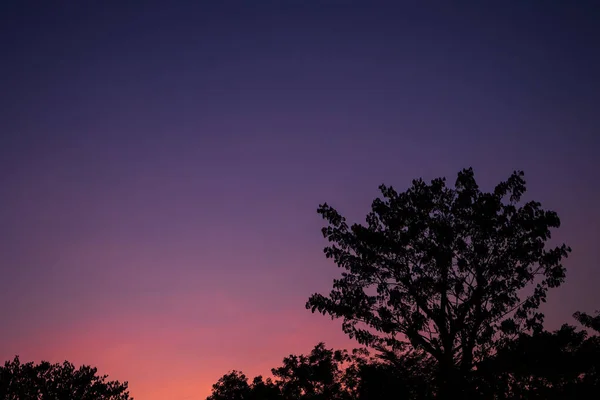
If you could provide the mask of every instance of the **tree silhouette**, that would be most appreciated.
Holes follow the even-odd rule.
[[[353,399],[368,400],[372,399],[385,400],[409,399],[418,400],[433,399],[435,391],[432,378],[433,368],[431,357],[421,351],[408,351],[397,354],[384,353],[371,356],[365,348],[353,352],[352,365],[345,370],[345,382],[353,382],[349,386],[354,395]]]
[[[581,312],[577,312],[573,315],[577,321],[586,328],[590,329],[595,332],[595,335],[588,338],[583,344],[580,349],[581,359],[581,363],[585,371],[581,378],[579,393],[581,398],[600,398],[600,334],[600,311],[596,311],[596,315],[592,316],[586,313]]]
[[[213,386],[211,395],[206,400],[283,400],[279,387],[275,385],[269,377],[266,381],[260,376],[255,377],[250,384],[246,375],[239,371],[233,370],[219,379]]]
[[[392,356],[380,354],[374,357],[365,349],[355,349],[350,353],[344,350],[335,350],[326,348],[324,343],[318,343],[308,355],[290,355],[284,358],[281,366],[271,370],[274,380],[268,379],[264,382],[260,375],[250,383],[245,375],[238,371],[232,371],[220,378],[213,388],[212,393],[206,400],[377,400],[396,400],[400,399],[423,400],[432,399],[431,375],[432,367],[429,356],[416,352],[408,352]]]
[[[365,224],[348,225],[345,218],[325,202],[317,210],[328,223],[322,234],[332,244],[325,248],[325,254],[344,270],[340,278],[335,280],[330,295],[313,294],[306,304],[307,309],[343,319],[343,330],[362,344],[381,350],[395,351],[409,346],[429,353],[438,363],[439,398],[461,398],[467,377],[477,363],[491,354],[498,341],[517,337],[521,332],[542,330],[543,315],[537,309],[545,299],[548,289],[559,286],[564,280],[565,270],[561,262],[571,249],[564,245],[547,250],[545,243],[550,237],[550,229],[559,227],[560,221],[555,212],[543,210],[540,203],[531,201],[521,204],[521,198],[526,189],[523,172],[514,172],[507,181],[499,183],[492,192],[482,192],[477,185],[472,168],[458,173],[454,188],[447,187],[445,178],[434,179],[429,185],[421,179],[413,181],[409,189],[401,193],[383,184],[380,188],[383,198],[375,199]]]
[[[277,385],[286,399],[327,400],[344,399],[348,397],[343,384],[343,373],[344,363],[352,361],[346,351],[327,349],[324,343],[319,343],[308,356],[302,355],[291,355],[283,359],[283,366],[272,369],[272,373],[277,379]]]
[[[258,376],[253,379],[251,386],[251,393],[247,400],[283,400],[280,390],[270,378],[263,380],[262,376]]]
[[[439,398],[439,391],[434,379],[436,363],[432,356],[421,350],[411,350],[395,353],[377,352],[372,355],[365,347],[351,351],[327,349],[323,343],[319,343],[308,355],[291,355],[284,358],[282,366],[272,369],[274,380],[255,377],[251,384],[242,372],[233,371],[223,376],[213,387],[213,393],[206,400],[310,400],[323,399],[346,400],[434,400]],[[588,400],[600,398],[600,335],[589,336],[587,331],[565,324],[555,332],[541,331],[520,334],[516,337],[498,344],[494,353],[478,363],[476,369],[468,376],[469,394],[460,398],[487,400],[547,399],[551,400],[578,399]]]
[[[530,334],[521,334],[514,340],[504,343],[493,356],[478,365],[478,390],[480,398],[507,399],[525,398],[530,399],[593,399],[600,398],[600,337],[588,335],[587,331],[578,329],[572,325],[564,324],[561,328],[553,332],[543,331]]]
[[[127,382],[121,383],[117,381],[107,381],[107,375],[101,376],[97,375],[97,369],[85,365],[76,369],[73,364],[66,361],[61,364],[52,364],[46,361],[36,364],[32,362],[23,364],[17,355],[12,361],[7,361],[4,366],[0,366],[0,398],[10,400],[134,400],[129,396]]]
[[[247,377],[241,372],[234,370],[220,378],[213,386],[212,394],[206,400],[245,400],[249,398],[251,390]]]

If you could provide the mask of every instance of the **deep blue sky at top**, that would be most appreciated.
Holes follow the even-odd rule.
[[[200,120],[231,119],[232,115],[257,115],[267,111],[272,119],[291,113],[310,124],[310,115],[326,114],[349,120],[350,115],[365,124],[360,134],[398,133],[391,116],[410,124],[413,132],[438,122],[443,126],[429,129],[433,136],[456,137],[450,141],[465,144],[455,136],[469,135],[522,138],[522,145],[552,134],[546,126],[526,126],[526,119],[534,114],[546,124],[552,115],[572,125],[572,143],[590,134],[590,120],[597,107],[599,50],[598,3],[590,1],[470,1],[448,2],[321,0],[214,1],[7,1],[2,3],[2,119],[10,140],[4,151],[24,149],[34,136],[46,136],[50,146],[81,132],[59,128],[62,123],[102,126],[146,112],[146,121],[129,121],[135,132],[124,136],[121,130],[107,130],[101,138],[127,145],[160,130],[182,136],[206,136],[189,127],[189,114]],[[503,119],[520,120],[522,132],[505,128]],[[274,130],[271,135],[285,135],[284,131]]]

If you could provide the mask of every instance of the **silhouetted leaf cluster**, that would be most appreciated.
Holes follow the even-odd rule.
[[[36,364],[32,362],[22,363],[17,355],[12,361],[5,362],[4,366],[0,366],[0,399],[7,400],[133,400],[129,395],[127,382],[122,383],[118,381],[108,381],[106,375],[102,376],[97,375],[97,369],[89,366],[82,366],[78,368],[68,362],[52,364],[46,361]]]
[[[578,330],[573,326],[564,324],[561,328],[553,332],[544,331],[531,334],[522,334],[517,338],[499,348],[495,355],[480,363],[474,376],[479,379],[479,398],[502,399],[593,399],[600,398],[600,339],[598,335],[589,336],[587,330]]]
[[[260,375],[251,382],[242,372],[232,371],[222,377],[213,387],[213,392],[206,400],[259,400],[314,400],[397,399],[399,395],[406,398],[425,399],[432,398],[431,385],[433,366],[422,353],[408,353],[394,356],[394,360],[373,356],[365,349],[356,349],[350,353],[344,350],[327,349],[323,343],[319,343],[308,355],[291,355],[284,358],[282,366],[271,369],[273,378],[263,379]]]

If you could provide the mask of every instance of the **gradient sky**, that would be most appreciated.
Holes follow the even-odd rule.
[[[0,357],[4,360],[18,354],[25,360],[64,360],[95,365],[115,379],[127,380],[137,400],[200,399],[209,393],[210,385],[230,369],[240,369],[251,375],[267,372],[289,353],[307,352],[321,339],[331,346],[353,346],[340,331],[340,324],[303,309],[310,293],[328,290],[338,269],[323,257],[317,204],[327,201],[355,221],[363,218],[381,182],[404,190],[413,178],[454,177],[458,170],[472,165],[485,190],[517,169],[525,170],[531,197],[560,213],[563,225],[554,238],[572,245],[567,284],[551,293],[545,309],[549,328],[570,321],[573,311],[599,309],[600,205],[600,6],[594,1],[387,2],[338,0],[208,1],[47,1],[3,0],[0,9]]]

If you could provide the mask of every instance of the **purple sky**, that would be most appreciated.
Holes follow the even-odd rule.
[[[559,213],[563,225],[554,238],[572,245],[567,284],[550,294],[545,311],[551,328],[570,321],[572,312],[599,309],[600,169],[600,7],[593,1],[506,1],[478,2],[405,2],[309,0],[249,1],[12,1],[0,3],[0,335],[0,356],[94,364],[117,379],[129,380],[133,395],[143,400],[202,398],[220,375],[235,367],[251,374],[266,373],[290,352],[306,352],[321,339],[331,346],[349,346],[337,323],[304,310],[304,302],[314,291],[327,291],[338,270],[322,256],[321,221],[315,210],[325,200],[356,221],[364,217],[382,182],[404,190],[413,178],[447,176],[451,182],[460,168],[472,166],[485,190],[517,169],[524,169],[531,197]]]

